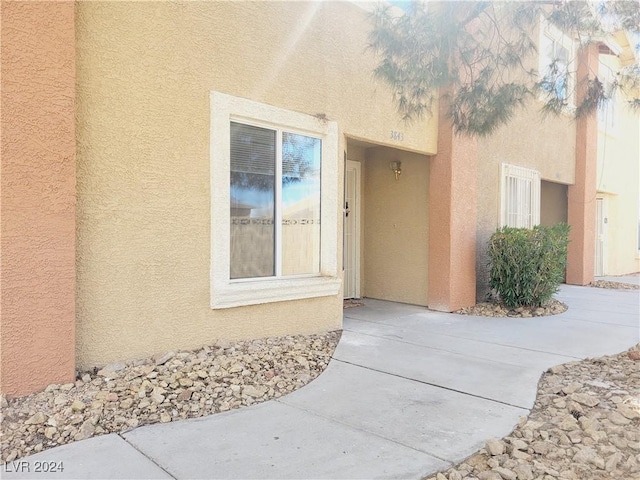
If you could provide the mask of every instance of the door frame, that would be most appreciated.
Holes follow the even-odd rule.
[[[345,196],[344,195],[345,227],[343,233],[343,239],[345,235],[347,218],[346,214],[347,206],[347,171],[352,169],[355,173],[355,193],[354,191],[355,204],[349,207],[350,213],[355,219],[354,223],[353,248],[353,266],[354,296],[349,298],[361,298],[361,280],[360,276],[361,254],[361,172],[362,170],[360,162],[353,161],[346,159],[345,166],[344,186]],[[344,250],[347,250],[347,242],[343,240]],[[344,273],[347,271],[343,264]],[[345,263],[347,257],[345,253]]]
[[[606,198],[599,195],[596,199],[596,208],[595,249],[594,272],[594,276],[602,276],[606,275],[607,269],[607,230],[608,224],[607,205]],[[600,244],[600,258],[598,258],[598,247]]]

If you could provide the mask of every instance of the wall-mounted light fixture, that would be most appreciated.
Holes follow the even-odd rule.
[[[401,162],[399,161],[394,161],[390,163],[390,167],[393,172],[394,172],[396,180],[398,180],[402,172],[401,167]]]

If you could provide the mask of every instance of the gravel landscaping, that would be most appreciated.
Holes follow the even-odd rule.
[[[428,480],[632,480],[640,479],[640,344],[621,354],[570,363],[550,368],[541,379],[534,408],[528,417],[523,417],[510,435],[502,439],[489,439],[483,449],[455,467],[428,477]]]
[[[618,282],[602,280],[597,280],[589,284],[589,286],[599,288],[611,289],[634,290],[640,289],[640,285]]]
[[[0,397],[0,463],[9,462],[49,448],[103,434],[130,430],[141,425],[198,417],[254,404],[277,398],[303,386],[318,376],[327,366],[342,333],[335,331],[324,335],[290,336],[232,343],[220,343],[194,351],[171,352],[148,359],[109,365],[98,371],[79,373],[77,382],[63,385],[52,385],[42,392],[10,400]]]
[[[152,358],[107,366],[98,371],[79,373],[76,383],[50,386],[43,392],[20,398],[7,400],[1,397],[0,433],[1,463],[8,462],[60,445],[102,434],[127,431],[142,425],[203,416],[254,404],[282,396],[310,382],[326,368],[340,337],[340,331],[323,335],[282,337],[232,343],[223,342],[194,351],[170,352]],[[529,416],[523,417],[513,431],[504,439],[488,439],[484,448],[454,467],[424,478],[434,480],[640,480],[640,343],[627,352],[551,367],[541,378],[534,407]],[[524,311],[518,312],[535,316],[538,312]],[[547,308],[561,308],[559,302]]]
[[[555,315],[567,311],[567,305],[555,299],[551,299],[547,304],[540,307],[526,307],[510,308],[497,301],[485,302],[479,303],[471,307],[466,307],[454,312],[458,314],[478,316],[499,317],[516,317],[525,318]]]

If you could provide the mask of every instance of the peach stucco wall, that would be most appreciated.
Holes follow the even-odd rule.
[[[428,254],[428,306],[433,309],[443,311],[452,311],[475,304],[476,296],[476,239],[478,146],[476,138],[456,135],[450,120],[446,118],[448,104],[443,99],[439,106],[438,153],[430,159],[429,170],[428,203],[430,207],[428,230],[429,249]]]
[[[342,307],[341,295],[220,310],[210,309],[210,176],[210,91],[216,91],[311,115],[321,114],[338,123],[342,141],[336,162],[341,172],[346,135],[375,143],[423,153],[435,152],[435,127],[427,120],[406,126],[399,118],[388,89],[372,80],[373,56],[367,52],[368,12],[352,2],[77,2],[78,133],[78,299],[77,306],[78,364],[83,367],[149,355],[171,349],[197,347],[222,338],[232,339],[322,331],[341,327]],[[335,249],[341,259],[341,239]],[[341,208],[341,197],[332,199]],[[393,138],[391,130],[403,133]]]
[[[571,227],[569,238],[570,242],[568,248],[566,282],[570,284],[585,285],[593,281],[594,277],[595,249],[596,184],[597,176],[596,172],[597,162],[597,118],[595,112],[593,114],[580,118],[576,122],[575,182],[568,187],[568,222]],[[597,75],[598,69],[598,45],[591,45],[580,50],[578,54],[578,63],[577,74],[578,78],[585,78],[589,75]],[[578,85],[578,103],[585,93],[586,86],[582,83]]]
[[[1,249],[1,381],[1,392],[11,396],[24,394],[44,387],[50,383],[65,383],[75,379],[75,316],[74,299],[75,277],[75,57],[74,2],[38,2],[2,1],[1,29],[2,69]]]

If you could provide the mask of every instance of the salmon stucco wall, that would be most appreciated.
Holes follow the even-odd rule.
[[[425,156],[382,147],[366,149],[364,192],[363,202],[366,206],[364,217],[363,279],[364,293],[367,297],[427,306],[428,256],[428,232],[429,212],[428,205],[429,159]],[[402,172],[397,181],[389,165],[393,161],[400,161]]]
[[[448,117],[448,104],[445,95],[440,101],[438,114],[440,126],[438,133],[438,153],[429,159],[429,175],[428,198],[430,209],[428,237],[429,246],[428,255],[429,278],[428,276],[429,308],[441,311],[452,311],[476,304],[475,280],[476,276],[475,262],[476,256],[476,226],[477,210],[476,191],[479,184],[477,180],[478,158],[478,139],[456,134],[451,121]]]
[[[341,327],[342,305],[340,295],[219,310],[210,309],[210,91],[216,91],[336,121],[342,134],[409,150],[429,152],[435,151],[435,131],[427,120],[407,127],[397,116],[389,91],[372,80],[373,59],[366,51],[369,13],[351,2],[203,2],[77,2],[78,136],[78,298],[77,306],[78,362],[83,367],[143,356],[177,348],[194,348],[222,338],[232,339],[324,331]],[[339,166],[346,145],[340,145]],[[391,131],[403,132],[392,138]],[[340,258],[341,240],[336,249]]]
[[[586,285],[593,281],[594,277],[595,253],[595,235],[597,164],[597,117],[595,112],[576,119],[575,182],[568,187],[568,222],[571,227],[568,246],[566,280],[567,284]],[[589,45],[580,49],[577,56],[577,78],[586,79],[598,74],[598,45]],[[579,82],[577,89],[578,103],[586,94],[586,82]]]
[[[1,130],[1,264],[0,391],[10,396],[19,396],[41,389],[52,383],[67,383],[75,380],[75,314],[74,305],[75,275],[75,56],[74,1],[36,2],[1,1]]]

